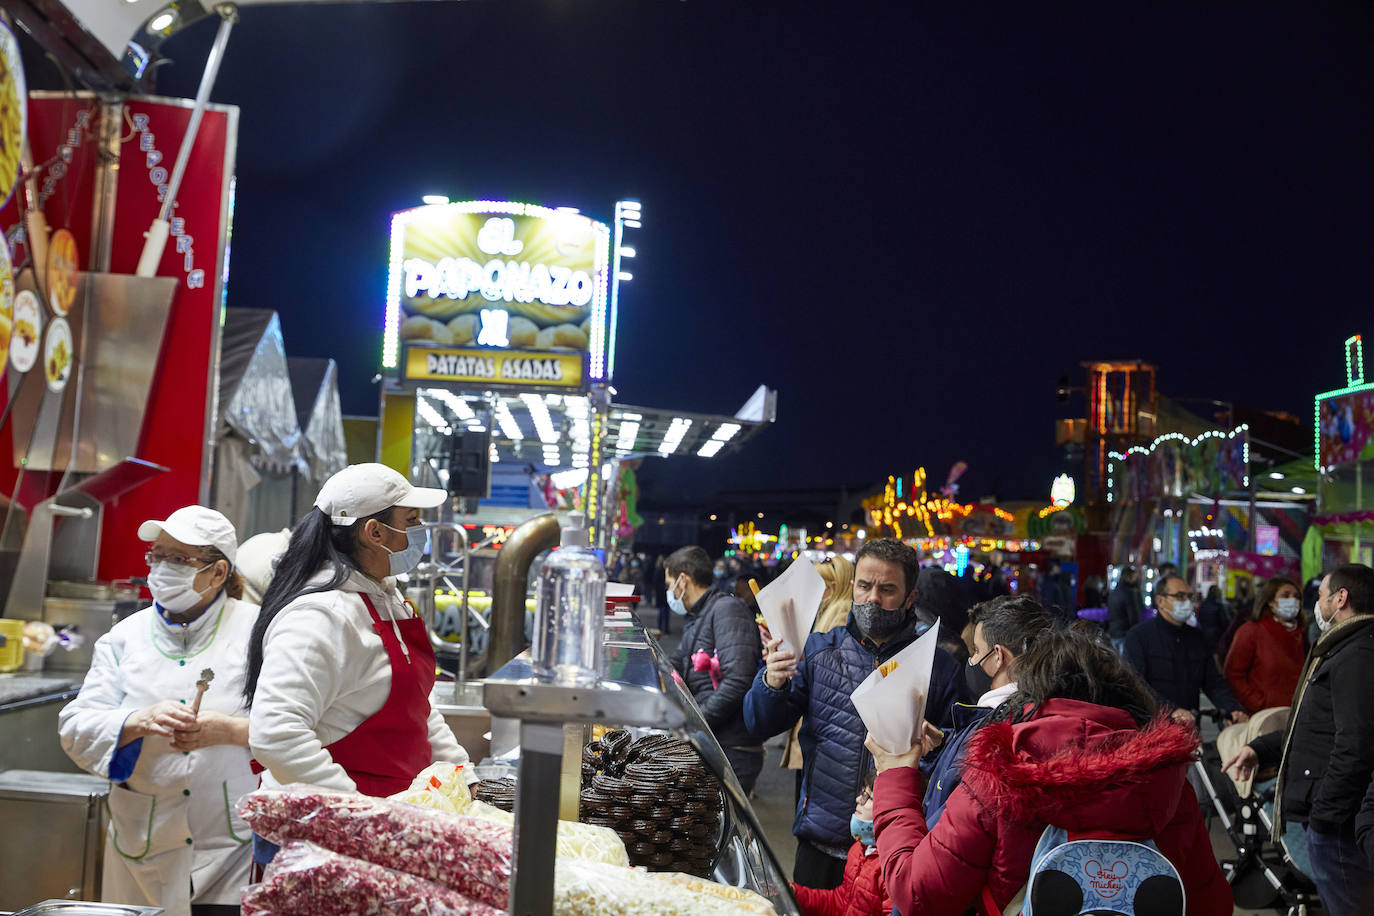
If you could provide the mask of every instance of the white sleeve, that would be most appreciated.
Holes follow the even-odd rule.
[[[465,770],[469,770],[469,756],[465,748],[458,743],[452,731],[438,710],[431,706],[428,721],[428,735],[432,753],[432,762],[446,762],[464,765]]]
[[[138,708],[128,702],[112,633],[98,638],[94,648],[91,666],[76,698],[59,712],[58,727],[61,746],[74,763],[90,773],[107,778],[125,721]]]
[[[264,638],[262,664],[249,717],[249,740],[254,759],[282,785],[298,782],[344,791],[356,791],[356,785],[341,766],[334,762],[316,733],[315,727],[348,680],[345,659],[362,651],[360,646],[348,644],[355,638],[351,628],[341,627],[338,619],[319,606],[305,605],[285,607],[273,620]]]

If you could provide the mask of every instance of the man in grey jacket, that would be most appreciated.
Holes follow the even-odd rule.
[[[747,731],[742,712],[743,698],[751,686],[761,658],[761,641],[753,613],[742,601],[715,588],[711,559],[701,547],[691,546],[678,549],[666,559],[665,572],[669,608],[684,619],[681,639],[671,661],[694,697],[746,794],[751,792],[765,761],[763,746]]]

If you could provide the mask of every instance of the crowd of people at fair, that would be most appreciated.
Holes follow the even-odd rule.
[[[1332,568],[1304,595],[1296,582],[1270,578],[1216,640],[1205,630],[1202,604],[1175,569],[1156,570],[1147,609],[1135,569],[1126,569],[1108,599],[1107,628],[1051,603],[1054,592],[981,595],[898,540],[871,538],[850,558],[835,556],[815,564],[826,590],[800,653],[757,623],[749,580],[767,574],[686,546],[653,563],[632,555],[623,570],[652,590],[679,639],[671,657],[747,794],[765,765],[764,742],[783,735],[781,765],[795,770],[795,894],[806,914],[1080,913],[1102,895],[1130,897],[1134,914],[1229,915],[1233,892],[1215,858],[1199,800],[1186,776],[1200,745],[1201,693],[1239,730],[1254,713],[1284,712],[1286,729],[1245,735],[1225,766],[1243,781],[1276,769],[1275,840],[1288,821],[1302,825],[1315,887],[1328,914],[1374,912],[1374,711],[1367,672],[1374,669],[1374,569],[1354,563]],[[333,476],[288,539],[263,534],[240,545],[233,525],[217,511],[193,505],[141,525],[154,601],[101,636],[80,695],[60,713],[61,744],[76,764],[111,781],[103,899],[207,916],[238,912],[239,894],[279,850],[248,829],[233,802],[254,787],[301,783],[371,795],[393,795],[433,762],[467,763],[468,755],[429,700],[436,660],[428,631],[396,586],[422,557],[426,538],[419,514],[447,498],[379,465],[355,465]],[[911,708],[891,708],[917,727],[911,748],[885,747],[870,736],[850,697],[861,682],[933,628],[937,643],[920,723]],[[1078,843],[1130,845],[1063,868]]]
[[[1255,712],[1287,708],[1287,727],[1247,741],[1226,765],[1239,778],[1277,767],[1276,839],[1286,820],[1303,824],[1314,883],[1328,914],[1374,913],[1374,694],[1363,674],[1374,659],[1374,570],[1359,564],[1339,565],[1304,590],[1292,579],[1272,578],[1228,608],[1215,589],[1200,597],[1172,566],[1155,570],[1147,602],[1136,568],[1123,569],[1101,615],[1065,612],[1070,589],[979,595],[896,539],[869,539],[851,560],[838,555],[815,564],[827,586],[812,632],[798,655],[756,622],[748,588],[735,587],[728,561],[714,561],[699,547],[683,547],[662,560],[664,631],[680,620],[680,638],[672,658],[748,793],[765,764],[764,741],[786,734],[781,764],[796,769],[794,890],[806,914],[1003,914],[1023,911],[1077,913],[1094,890],[1047,866],[1055,836],[1139,841],[1163,857],[1155,879],[1133,886],[1135,912],[1230,914],[1233,894],[1213,852],[1202,806],[1187,773],[1199,753],[1204,693],[1217,717],[1240,729]],[[908,749],[885,749],[870,737],[849,696],[862,681],[934,626],[940,630],[919,743]],[[1103,880],[1117,892],[1122,880],[1109,874]]]

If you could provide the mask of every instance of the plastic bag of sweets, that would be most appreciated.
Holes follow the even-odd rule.
[[[389,797],[394,800],[478,818],[509,826],[513,825],[514,819],[510,813],[471,798],[462,765],[444,763],[434,764],[422,771],[407,790]],[[630,863],[624,842],[616,831],[606,827],[564,820],[560,820],[557,827],[556,856],[589,859],[627,867]]]
[[[639,869],[619,867],[591,861],[561,859],[556,863],[554,906],[555,916],[765,916],[776,912],[763,898],[752,895],[754,899],[733,899],[663,880]]]
[[[332,852],[310,843],[292,841],[284,846],[269,867],[263,882],[245,889],[242,908],[245,915],[272,914],[276,916],[351,916],[358,913],[379,916],[500,916],[501,910],[469,899],[454,891],[425,880]]]
[[[508,904],[514,832],[510,827],[385,799],[300,785],[257,790],[241,799],[238,812],[257,834],[281,846],[293,840],[309,841],[331,851],[439,883],[475,900],[503,909]]]

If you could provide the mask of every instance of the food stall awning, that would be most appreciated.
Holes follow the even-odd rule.
[[[272,309],[226,309],[222,333],[219,395],[220,419],[216,435],[217,445],[233,433],[250,445],[253,464],[284,473],[298,462],[301,436],[278,316]]]
[[[510,396],[465,395],[444,389],[421,388],[417,392],[417,419],[444,436],[463,429],[482,431],[490,425],[496,460],[536,462],[548,467],[586,466],[590,443],[593,410],[588,396],[527,393]],[[707,458],[731,453],[773,421],[776,409],[776,392],[761,385],[754,395],[734,416],[619,404],[610,405],[602,454],[620,459],[651,456],[694,455]]]
[[[347,465],[347,450],[337,380],[337,363],[331,358],[290,357],[287,363],[298,424],[302,432],[301,453],[307,465],[310,477],[321,482]]]

